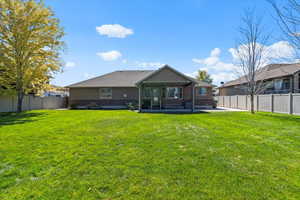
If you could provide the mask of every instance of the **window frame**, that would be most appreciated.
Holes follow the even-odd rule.
[[[179,87],[173,86],[175,87],[166,87],[165,90],[165,98],[167,99],[178,100],[182,100],[183,98],[183,93],[184,95],[183,88],[184,87]],[[171,88],[176,88],[180,89],[181,93],[180,97],[181,96],[180,98],[170,97],[168,95],[168,89],[173,89]]]
[[[112,99],[113,95],[113,93],[112,88],[99,88],[99,99]],[[102,96],[102,94],[107,94],[109,93],[107,92],[102,93],[104,92],[102,90],[104,89],[110,89],[110,97],[106,96]]]

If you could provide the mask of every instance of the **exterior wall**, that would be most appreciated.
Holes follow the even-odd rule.
[[[156,74],[150,77],[146,80],[145,81],[153,82],[157,81],[158,82],[177,82],[188,81],[188,80],[176,73],[170,69],[169,68],[165,68]]]
[[[237,86],[231,86],[229,87],[219,88],[219,95],[222,96],[240,95],[244,95],[248,92],[244,89],[242,89]]]
[[[70,91],[70,105],[73,106],[86,106],[90,104],[96,104],[100,106],[125,106],[129,103],[137,103],[138,101],[138,88],[131,88],[127,87],[129,88],[112,88],[112,99],[100,99],[99,90],[101,88],[71,88]],[[123,95],[125,95],[126,93],[127,97]]]
[[[198,107],[204,106],[205,108],[206,106],[210,107],[214,106],[215,103],[214,103],[212,87],[207,87],[207,94],[205,95],[200,95],[199,92],[199,88],[202,88],[200,87],[196,87],[195,90],[195,106]]]
[[[99,88],[70,88],[70,101],[77,100],[98,100],[99,98]]]
[[[139,96],[138,92],[138,88],[112,88],[112,99],[100,99],[99,94],[99,88],[70,88],[70,98],[69,103],[71,107],[76,106],[86,106],[94,104],[101,106],[125,106],[129,103],[133,103],[138,104],[138,100]],[[162,101],[162,107],[175,106],[187,108],[191,108],[192,104],[192,85],[186,86],[176,86],[172,85],[172,87],[183,87],[183,99],[170,99],[162,98],[161,103]],[[200,95],[198,91],[199,87],[195,87],[195,106],[213,106],[214,102],[212,94],[212,88],[208,86],[208,94],[204,96]],[[126,93],[127,97],[124,96]]]

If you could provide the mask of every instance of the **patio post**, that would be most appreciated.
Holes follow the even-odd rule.
[[[194,95],[195,91],[195,87],[193,83],[192,86],[192,112],[194,112],[195,96],[195,93]]]
[[[142,108],[141,96],[142,90],[141,92],[142,89],[140,84],[138,88],[139,92],[139,112],[141,112]]]

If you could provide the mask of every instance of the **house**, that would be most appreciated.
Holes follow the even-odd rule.
[[[135,70],[117,71],[67,86],[70,92],[69,103],[72,107],[84,107],[117,108],[127,108],[128,104],[137,105],[140,111],[179,109],[183,109],[193,111],[198,108],[209,107],[214,107],[215,103],[212,94],[212,85],[201,81],[196,80],[179,72],[173,68],[167,65],[157,70]]]
[[[296,93],[300,93],[300,64],[270,64],[261,69],[257,74],[257,78],[256,81],[263,81],[264,85],[259,93],[264,94],[275,94]],[[245,77],[241,77],[241,78],[228,82],[224,84],[219,87],[219,95],[222,96],[243,95],[247,95],[247,88],[246,86],[247,82]]]

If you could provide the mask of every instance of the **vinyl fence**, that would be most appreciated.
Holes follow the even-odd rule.
[[[25,96],[24,98],[22,107],[24,111],[27,110],[49,109],[53,109],[64,108],[67,106],[67,99],[62,97],[57,97],[53,96],[45,97]],[[17,98],[12,96],[0,96],[0,112],[16,112],[17,110]]]
[[[254,101],[254,109],[257,111],[273,112],[280,113],[284,113],[291,114],[300,115],[300,93],[296,93],[294,94],[277,94],[259,95],[255,96]],[[250,110],[250,106],[251,102],[250,100],[250,96],[242,95],[237,95],[235,96],[220,96],[216,97],[218,104],[219,107],[233,108],[246,110]]]

